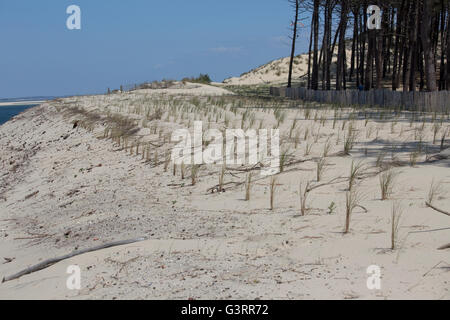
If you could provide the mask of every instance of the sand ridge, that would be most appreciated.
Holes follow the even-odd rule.
[[[45,259],[107,242],[143,237],[149,240],[78,256],[46,269],[0,285],[0,298],[59,299],[118,299],[133,298],[156,299],[312,299],[316,298],[333,299],[449,299],[448,250],[436,250],[449,241],[449,218],[424,206],[432,178],[442,183],[435,204],[441,208],[450,208],[450,173],[446,161],[427,163],[425,151],[417,156],[417,163],[410,167],[408,163],[419,139],[429,154],[438,153],[438,143],[433,145],[432,114],[423,125],[421,117],[412,123],[400,117],[392,121],[375,116],[364,119],[362,111],[353,119],[349,110],[343,110],[333,125],[334,111],[325,107],[312,108],[291,102],[268,102],[235,97],[219,88],[203,86],[199,88],[148,90],[105,96],[75,97],[49,102],[27,111],[0,127],[1,154],[0,175],[0,259],[11,258],[12,262],[0,264],[0,276],[9,275]],[[171,165],[164,171],[164,155],[170,145],[167,136],[176,128],[185,127],[200,119],[212,127],[264,127],[280,126],[285,147],[291,150],[285,172],[278,175],[274,210],[269,209],[270,177],[262,178],[255,172],[250,201],[244,201],[246,172],[239,167],[226,168],[224,192],[207,192],[218,183],[221,166],[201,166],[195,187],[191,185],[189,166],[182,180],[179,166],[174,176]],[[343,234],[347,180],[351,162],[364,160],[368,167],[355,183],[364,196],[352,216],[350,233]],[[382,164],[394,163],[398,176],[391,198],[385,201],[380,201],[378,157],[384,152]],[[394,201],[400,201],[404,210],[399,230],[399,249],[390,250],[391,209]],[[80,265],[83,289],[72,291],[66,288],[67,265]],[[367,285],[367,266],[379,265],[382,273],[382,290],[368,290]],[[308,181],[318,188],[309,193],[306,216],[299,215],[299,184]],[[122,117],[131,118],[138,129],[130,137],[115,138],[112,120],[124,126],[126,122]],[[357,140],[349,156],[339,155],[350,122],[357,133]],[[322,158],[329,143],[326,167],[320,182],[316,180],[317,161]],[[448,129],[448,118],[443,117],[440,130]],[[153,119],[154,111],[165,110],[159,119]],[[252,111],[244,116],[248,106]]]

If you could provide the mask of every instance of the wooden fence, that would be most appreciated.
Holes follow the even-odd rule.
[[[270,87],[270,93],[271,95],[293,99],[299,99],[305,101],[312,101],[322,103],[326,103],[348,105],[355,105],[376,106],[390,108],[401,108],[405,110],[416,111],[435,112],[448,112],[450,109],[450,91],[426,92],[401,92],[384,89],[365,91],[353,90],[331,91],[311,90],[300,87],[296,88],[276,87]]]

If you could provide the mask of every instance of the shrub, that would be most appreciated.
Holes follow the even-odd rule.
[[[212,81],[209,75],[207,74],[201,74],[197,77],[185,78],[182,79],[183,82],[189,82],[206,84],[210,84]]]

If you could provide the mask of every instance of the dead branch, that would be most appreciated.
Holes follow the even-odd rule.
[[[27,200],[35,196],[39,193],[39,191],[35,191],[37,192],[34,192],[30,194],[25,197],[25,200]]]
[[[339,177],[337,177],[325,183],[320,184],[313,186],[312,186],[306,191],[310,192],[318,188],[329,185],[337,183],[340,183],[344,181],[339,181],[337,180],[342,179],[347,180],[347,178]]]
[[[449,216],[450,216],[450,213],[443,210],[435,207],[431,204],[428,202],[426,202],[426,205],[430,208],[436,211],[446,215]]]
[[[129,244],[146,240],[146,238],[139,238],[137,239],[119,241],[108,243],[101,245],[95,247],[73,252],[66,255],[55,258],[48,259],[40,263],[25,269],[13,275],[2,278],[2,283],[16,279],[17,279],[25,275],[33,273],[42,270],[51,266],[61,261],[83,254],[108,248]]]
[[[367,208],[361,205],[357,205],[356,207],[358,207],[365,211],[365,213],[368,213],[369,211]]]
[[[30,240],[46,238],[53,236],[55,234],[31,234],[31,232],[29,237],[19,237],[13,239],[15,240]]]
[[[220,186],[218,184],[214,186],[207,189],[207,192],[212,192]],[[222,186],[233,184],[238,184],[241,182],[235,182],[231,181],[229,182],[223,183]]]

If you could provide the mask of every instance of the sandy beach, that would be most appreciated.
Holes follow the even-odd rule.
[[[76,256],[22,277],[0,284],[0,298],[5,299],[405,299],[450,299],[450,267],[449,248],[438,250],[450,242],[450,217],[429,207],[426,203],[448,212],[450,205],[450,159],[440,155],[441,136],[448,147],[449,115],[418,114],[385,112],[384,117],[370,109],[341,109],[292,101],[251,99],[234,95],[224,87],[188,84],[182,89],[139,90],[128,93],[59,99],[28,110],[0,127],[1,158],[0,169],[0,279],[48,259],[114,241],[142,238],[146,240]],[[194,172],[191,166],[175,167],[165,159],[174,145],[170,138],[175,129],[192,127],[194,121],[202,121],[204,128],[279,129],[284,169],[274,177],[260,175],[261,166],[202,165]],[[75,264],[81,268],[81,290],[68,290],[67,267]],[[381,273],[381,288],[368,288],[368,266],[379,266]],[[382,200],[380,180],[388,171],[394,178],[386,198]],[[345,230],[349,194],[356,199],[350,215],[349,229]],[[393,208],[399,219],[392,248]],[[350,134],[354,139],[348,152],[343,152]],[[250,173],[249,200],[244,199]],[[361,165],[351,180],[352,166]],[[269,204],[273,193],[273,209]]]
[[[0,107],[5,106],[14,106],[31,105],[39,105],[46,102],[46,101],[41,100],[39,101],[22,101],[4,102],[0,102]]]

